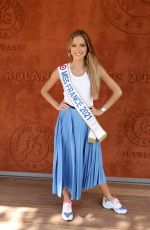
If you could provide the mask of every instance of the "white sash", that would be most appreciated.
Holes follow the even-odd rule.
[[[107,134],[97,121],[95,117],[90,110],[77,91],[73,86],[70,79],[69,74],[68,68],[67,64],[63,64],[63,65],[58,67],[60,78],[61,81],[65,91],[69,97],[73,104],[73,105],[82,118],[86,123],[90,129],[90,131],[88,137],[88,142],[92,143],[96,142],[96,138],[101,142],[106,138]]]

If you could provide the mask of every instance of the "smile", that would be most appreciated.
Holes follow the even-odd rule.
[[[75,53],[76,56],[81,56],[82,54]]]

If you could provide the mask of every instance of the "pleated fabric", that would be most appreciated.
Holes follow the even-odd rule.
[[[64,111],[60,111],[59,114],[55,129],[54,144],[53,172],[53,178],[52,193],[57,195],[57,196],[61,197],[63,188],[67,188],[71,194],[71,200],[80,200],[81,196],[82,189],[89,189],[106,182],[105,174],[104,174],[102,157],[101,146],[99,142],[94,143],[88,143],[88,127],[82,119],[76,110],[72,108],[68,108],[68,109]]]

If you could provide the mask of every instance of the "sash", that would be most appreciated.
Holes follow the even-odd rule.
[[[77,91],[73,86],[70,79],[69,74],[69,72],[67,64],[63,64],[63,65],[58,67],[59,75],[60,75],[60,79],[62,83],[64,89],[73,104],[73,105],[82,118],[88,126],[90,129],[88,136],[88,142],[92,143],[96,143],[96,137],[100,143],[101,142],[106,138],[107,134],[103,128],[102,128],[98,122],[95,117],[90,110]]]

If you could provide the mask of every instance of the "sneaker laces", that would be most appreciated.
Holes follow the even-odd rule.
[[[119,202],[118,198],[114,198],[111,202],[115,205],[119,206],[117,207],[122,207],[121,203]]]
[[[65,201],[63,204],[63,208],[66,213],[71,213],[72,211],[72,203],[71,202]]]

